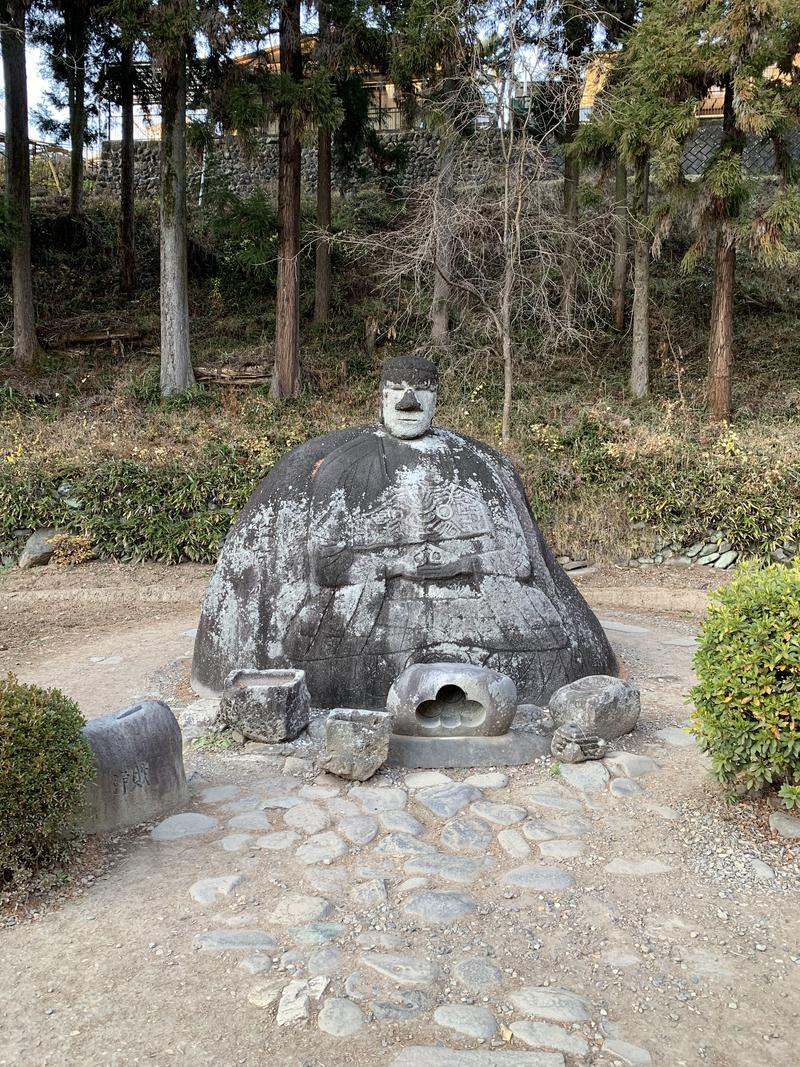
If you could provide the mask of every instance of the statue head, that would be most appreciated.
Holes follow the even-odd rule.
[[[395,437],[402,439],[411,439],[423,436],[430,428],[435,411],[438,383],[438,371],[433,363],[421,356],[405,355],[384,362],[381,386],[381,420],[387,431]]]

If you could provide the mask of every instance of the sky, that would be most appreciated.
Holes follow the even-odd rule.
[[[42,135],[32,122],[32,117],[37,107],[43,103],[44,95],[47,90],[47,81],[41,76],[42,56],[38,48],[28,47],[26,51],[26,63],[28,86],[29,126],[29,138],[36,140],[42,139]],[[5,131],[5,112],[4,107],[0,111],[0,131]],[[3,88],[2,68],[0,66],[0,84]]]

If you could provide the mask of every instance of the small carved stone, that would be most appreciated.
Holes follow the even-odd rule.
[[[607,747],[607,742],[602,738],[596,735],[588,735],[578,723],[567,723],[557,728],[553,735],[551,746],[551,755],[562,763],[578,763],[595,759],[601,759],[605,754]]]
[[[468,664],[446,663],[418,663],[407,668],[392,685],[387,698],[387,709],[393,716],[393,731],[397,734],[436,737],[494,736],[507,734],[516,712],[518,692],[511,678],[497,671]]]
[[[219,714],[220,721],[239,731],[248,739],[265,743],[276,743],[295,739],[308,726],[310,700],[303,670],[240,670],[231,672],[226,678]]]
[[[104,832],[163,817],[187,800],[188,792],[182,756],[182,735],[178,724],[168,705],[154,700],[147,700],[89,721],[82,731],[92,750],[96,776],[86,787],[85,797],[84,828],[91,833]]]
[[[325,751],[319,762],[324,769],[338,776],[363,782],[375,773],[387,758],[392,719],[387,712],[345,708],[331,710],[326,721],[326,742]]]

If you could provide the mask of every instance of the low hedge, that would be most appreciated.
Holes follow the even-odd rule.
[[[0,882],[22,882],[62,861],[69,855],[78,837],[78,823],[83,801],[83,786],[95,775],[91,749],[82,734],[84,720],[77,705],[58,690],[23,684],[9,676],[0,680]]]
[[[710,754],[713,772],[727,788],[740,783],[750,790],[770,786],[777,788],[787,807],[800,807],[800,563],[792,566],[743,567],[731,583],[715,594],[699,636],[695,664],[698,680],[690,695],[694,704],[693,729],[703,749]]]
[[[544,526],[559,529],[559,518],[570,511],[578,517],[564,535],[577,541],[559,548],[590,551],[599,531],[609,530],[614,509],[614,551],[635,547],[631,524],[642,523],[653,532],[685,544],[718,529],[738,552],[764,557],[785,544],[800,541],[800,447],[777,447],[776,438],[765,435],[758,448],[740,446],[734,438],[724,436],[703,448],[688,431],[670,436],[625,426],[619,428],[585,415],[571,425],[533,424],[520,429],[513,456],[527,487],[533,510]],[[286,438],[276,431],[266,445],[204,443],[190,460],[91,459],[47,465],[36,462],[35,450],[0,463],[0,554],[17,554],[23,530],[52,526],[89,537],[99,556],[128,560],[213,562],[230,524],[252,490],[283,452],[298,442],[298,434]],[[457,427],[485,440],[492,437],[485,420]],[[306,437],[327,429],[310,417],[302,428]],[[444,413],[443,423],[459,423]],[[630,545],[620,541],[628,530]]]

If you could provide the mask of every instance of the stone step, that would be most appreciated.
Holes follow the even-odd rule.
[[[436,1046],[409,1046],[401,1051],[399,1055],[392,1061],[389,1067],[564,1067],[565,1063],[563,1055],[557,1052],[529,1051],[476,1050],[470,1051],[443,1048]]]

